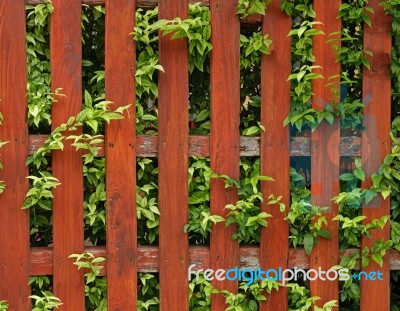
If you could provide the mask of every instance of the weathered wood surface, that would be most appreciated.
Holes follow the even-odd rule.
[[[158,136],[154,136],[138,135],[136,141],[137,157],[156,157],[158,150]],[[209,136],[189,136],[189,156],[210,157],[210,149]],[[361,137],[351,136],[353,137],[341,137],[340,146],[340,156],[352,157],[361,156]],[[290,156],[295,157],[303,156],[308,157],[311,155],[311,137],[292,137],[290,143]],[[260,137],[240,137],[240,156],[247,157],[260,156]],[[29,135],[29,154],[31,154],[38,150],[44,143],[48,135]],[[99,156],[104,156],[104,144],[100,144]]]
[[[160,299],[160,311],[168,311],[175,307],[185,311],[189,309],[187,268],[189,260],[189,242],[188,235],[182,230],[188,221],[188,184],[187,180],[188,164],[188,152],[189,124],[188,113],[189,81],[188,72],[188,45],[186,39],[171,39],[171,35],[159,37],[159,47],[160,63],[166,72],[159,72],[158,85],[159,89],[158,110],[159,114],[158,149],[158,190],[159,198],[158,202],[160,213],[159,231]],[[159,7],[159,19],[172,19],[178,16],[182,19],[186,19],[188,15],[188,0],[162,0]]]
[[[53,203],[53,226],[54,260],[53,271],[54,295],[60,299],[63,303],[59,310],[68,310],[81,311],[85,310],[84,280],[82,270],[78,271],[77,267],[73,264],[73,259],[68,258],[71,254],[82,253],[84,248],[83,215],[83,173],[82,152],[77,152],[70,142],[66,142],[63,150],[54,151],[52,155],[52,174],[62,183],[53,192],[54,196]],[[81,110],[82,100],[82,70],[81,59],[82,55],[81,32],[81,4],[79,0],[52,0],[55,9],[51,17],[50,29],[51,43],[51,68],[52,90],[62,87],[64,96],[59,98],[57,104],[52,107],[52,126],[53,130],[62,123],[66,123],[70,116],[78,114]],[[79,135],[82,130],[78,130],[72,134]]]
[[[287,35],[291,28],[291,18],[281,11],[279,1],[272,1],[263,20],[263,33],[268,34],[273,43],[271,54],[262,56],[261,77],[261,123],[267,130],[261,133],[261,144],[260,148],[261,160],[261,175],[273,177],[274,182],[263,181],[260,186],[264,199],[262,210],[272,215],[268,222],[268,228],[262,228],[260,246],[260,265],[266,270],[271,269],[286,269],[288,261],[289,249],[288,237],[289,233],[289,226],[284,214],[280,212],[279,205],[268,205],[268,198],[272,193],[275,197],[282,196],[282,201],[286,206],[290,206],[290,128],[281,126],[290,111],[290,83],[287,79],[291,71],[291,38]],[[283,311],[288,309],[287,288],[283,287],[277,291],[273,291],[273,295],[268,295],[268,300],[260,304],[260,310]]]
[[[390,152],[391,102],[391,84],[390,75],[392,40],[390,33],[391,27],[391,17],[385,14],[379,0],[372,0],[367,4],[375,11],[371,16],[372,27],[364,25],[364,49],[371,51],[374,56],[370,58],[371,70],[364,68],[363,73],[363,96],[372,100],[365,106],[363,123],[365,130],[362,134],[362,158],[363,166],[366,176],[366,182],[362,183],[364,188],[371,185],[370,175],[377,172],[386,155]],[[384,281],[374,282],[361,280],[361,311],[390,310],[390,273],[389,258],[385,256],[382,268],[371,259],[369,266],[363,269],[368,272],[380,270],[384,276]],[[362,209],[362,214],[368,218],[364,222],[369,223],[372,219],[379,218],[385,215],[390,215],[390,199],[383,200],[379,196]],[[390,236],[390,227],[389,222],[383,229],[373,231],[370,238],[363,236],[362,241],[362,248],[369,247],[376,241],[380,239],[388,240]]]
[[[319,236],[317,245],[313,248],[310,258],[310,267],[317,270],[321,268],[326,271],[339,263],[339,233],[338,222],[331,219],[339,213],[337,205],[333,203],[332,198],[340,193],[339,175],[340,171],[340,124],[337,118],[332,125],[324,122],[311,134],[311,202],[315,205],[329,208],[323,214],[326,218],[328,223],[326,227],[332,237],[329,239]],[[312,102],[313,109],[324,109],[325,105],[340,102],[339,93],[339,78],[331,79],[329,77],[340,76],[340,63],[336,61],[337,55],[331,44],[326,42],[330,39],[330,34],[341,31],[341,21],[337,17],[342,0],[315,0],[313,4],[316,15],[316,20],[323,24],[318,26],[325,34],[313,36],[313,46],[315,58],[315,64],[322,67],[317,72],[323,75],[323,79],[312,79],[312,85],[314,94]],[[311,295],[321,297],[316,303],[320,307],[329,301],[334,300],[339,301],[339,280],[323,280],[318,278],[310,283]]]
[[[210,167],[213,172],[227,175],[231,178],[239,179],[239,171],[240,135],[239,131],[240,115],[240,41],[240,22],[235,13],[236,0],[212,0],[210,4],[211,18],[211,42],[213,46],[211,53],[210,78],[210,106],[211,121],[210,144]],[[210,241],[210,267],[215,270],[232,268],[239,264],[239,247],[238,242],[231,239],[232,234],[237,230],[233,224],[226,228],[223,222],[213,225]],[[228,204],[234,204],[238,199],[237,188],[225,188],[225,183],[220,179],[212,179],[210,185],[210,214],[226,217],[228,211],[224,208]],[[237,282],[226,280],[221,281],[214,279],[212,284],[215,288],[227,290],[233,293],[237,292]],[[225,310],[225,298],[221,295],[213,295],[211,301],[211,311]]]
[[[6,300],[9,305],[9,311],[26,311],[31,310],[29,298],[30,290],[28,285],[29,271],[29,211],[21,210],[28,188],[28,181],[25,177],[29,174],[25,164],[28,152],[28,130],[26,122],[27,113],[26,84],[26,67],[22,65],[26,63],[25,18],[24,0],[1,0],[0,6],[0,110],[4,118],[3,123],[0,127],[0,141],[7,142],[0,150],[0,161],[3,165],[3,170],[0,170],[0,179],[6,183],[6,190],[0,194],[0,227],[2,231],[0,238],[0,300]]]
[[[31,264],[30,275],[51,275],[53,264],[52,258],[53,254],[52,248],[39,247],[31,248]],[[159,251],[157,246],[139,246],[137,254],[137,267],[139,272],[157,273],[159,270]],[[189,246],[189,265],[195,264],[197,269],[205,269],[210,268],[210,251],[208,246]],[[241,246],[239,253],[239,266],[242,268],[258,268],[260,251],[258,246]],[[303,269],[310,269],[310,261],[304,250],[300,248],[296,249],[290,247],[289,252],[287,266],[292,269],[295,267]],[[391,270],[400,270],[400,254],[395,250],[391,250],[388,255]],[[101,246],[99,247],[86,247],[85,251],[92,253],[97,257],[107,257],[106,247]],[[354,249],[349,249],[340,254],[340,259],[344,256],[348,256],[360,250]],[[101,272],[102,276],[107,274],[107,268],[105,265]],[[358,263],[355,268],[357,270],[361,268]]]
[[[105,33],[105,79],[106,99],[113,102],[113,109],[123,106],[130,105],[129,114],[124,120],[113,121],[106,126],[106,142],[105,146],[106,156],[106,213],[107,267],[108,271],[107,280],[107,304],[108,310],[134,310],[137,305],[137,232],[136,197],[136,165],[132,165],[136,161],[135,104],[135,45],[130,34],[134,26],[135,2],[123,0],[106,0],[107,11]]]

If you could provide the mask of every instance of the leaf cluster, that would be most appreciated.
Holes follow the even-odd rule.
[[[42,295],[41,296],[35,295],[28,296],[34,300],[34,307],[31,311],[49,311],[55,309],[53,308],[57,308],[62,305],[62,303],[60,299],[54,296],[52,292],[48,291],[42,291]]]

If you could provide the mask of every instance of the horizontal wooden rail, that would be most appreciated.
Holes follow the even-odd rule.
[[[52,248],[40,247],[33,247],[31,250],[31,265],[30,276],[48,275],[52,275],[53,267],[53,253]],[[159,252],[157,246],[138,246],[138,257],[137,261],[138,267],[138,272],[143,272],[154,273],[158,272],[159,266]],[[210,268],[210,255],[208,246],[191,246],[189,249],[189,265],[195,264],[196,268],[205,269]],[[240,248],[240,267],[253,269],[259,266],[259,246],[244,246]],[[288,268],[296,268],[309,269],[310,265],[309,258],[303,249],[289,248]],[[400,270],[400,253],[392,249],[389,254],[390,258],[390,270]],[[100,246],[98,247],[86,247],[85,251],[93,254],[97,257],[106,257],[106,246]],[[348,256],[358,251],[357,249],[349,249],[340,255],[340,259],[344,256]],[[106,275],[106,269],[102,268],[101,275]],[[358,265],[355,269],[359,269]]]
[[[158,150],[157,141],[158,143],[158,136],[153,136],[139,135],[137,138],[137,157],[156,157]],[[189,136],[189,156],[209,157],[210,153],[209,136]],[[291,139],[290,150],[290,156],[295,157],[303,156],[307,157],[311,155],[311,142],[310,137],[294,137]],[[352,137],[342,137],[340,145],[340,156],[360,156],[361,141],[361,137],[350,136]],[[260,137],[241,137],[240,142],[240,156],[245,157],[260,156]],[[37,150],[43,145],[48,136],[46,135],[29,135],[29,154],[33,154]],[[100,144],[101,149],[98,155],[100,156],[104,156],[104,144]]]

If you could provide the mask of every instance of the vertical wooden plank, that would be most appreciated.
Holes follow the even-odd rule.
[[[291,71],[291,39],[287,35],[291,28],[291,18],[280,10],[280,1],[276,0],[271,3],[263,19],[263,33],[268,34],[272,41],[271,54],[262,56],[261,79],[261,122],[267,131],[261,133],[261,144],[260,148],[261,160],[261,174],[274,178],[275,182],[262,182],[261,188],[264,198],[263,210],[273,216],[268,222],[268,227],[262,229],[260,245],[260,264],[262,269],[286,269],[288,261],[289,241],[288,242],[289,229],[288,224],[278,206],[267,206],[268,198],[271,194],[283,197],[282,203],[290,207],[290,136],[289,127],[282,127],[283,122],[290,110],[290,83],[287,79]],[[287,295],[287,289],[283,287],[269,296],[267,300],[260,305],[260,310],[287,310],[288,306]]]
[[[364,25],[364,49],[372,51],[373,55],[370,59],[371,71],[364,68],[363,89],[363,97],[372,99],[366,105],[364,112],[364,130],[362,134],[362,143],[363,167],[367,177],[363,187],[371,187],[370,175],[377,172],[385,157],[390,151],[391,102],[391,85],[390,74],[392,39],[390,35],[391,25],[391,18],[386,15],[378,0],[371,0],[367,5],[374,9],[374,14],[371,15],[372,27]],[[369,266],[362,270],[368,272],[380,270],[383,274],[383,281],[368,281],[363,278],[361,282],[361,311],[390,310],[390,272],[389,255],[384,258],[383,268],[371,259]],[[368,223],[373,219],[390,214],[390,200],[377,198],[363,208],[363,215],[368,218],[364,221]],[[362,250],[366,245],[369,249],[374,241],[381,239],[388,240],[390,236],[389,223],[381,230],[372,231],[371,238],[362,237]]]
[[[188,310],[188,285],[187,274],[189,253],[188,252],[188,237],[182,229],[188,220],[188,130],[188,49],[186,40],[171,39],[170,35],[164,36],[160,35],[159,46],[160,62],[166,73],[159,73],[159,136],[158,140],[159,172],[159,207],[161,215],[160,220],[159,248],[160,280],[160,310],[168,311],[172,309]],[[188,14],[188,0],[164,0],[159,3],[159,19],[172,19],[176,17],[187,18]]]
[[[324,215],[328,221],[328,229],[331,235],[330,240],[318,236],[318,245],[314,247],[311,256],[310,268],[316,270],[320,267],[325,272],[338,263],[339,248],[338,229],[338,223],[330,220],[338,213],[338,206],[332,203],[332,197],[338,194],[339,188],[339,159],[340,127],[339,120],[335,119],[333,125],[324,122],[312,133],[311,174],[312,204],[322,207],[330,207]],[[331,33],[341,31],[341,20],[336,18],[342,1],[338,0],[325,1],[321,0],[314,0],[314,8],[316,15],[316,20],[322,23],[320,27],[326,34],[314,36],[313,48],[316,60],[315,64],[323,67],[319,71],[325,78],[313,80],[313,108],[322,109],[326,103],[339,102],[339,79],[327,80],[332,76],[340,74],[340,63],[336,62],[337,55],[330,44],[326,42]],[[318,279],[310,283],[311,295],[321,297],[317,304],[322,305],[326,302],[332,300],[339,301],[338,280]],[[336,85],[326,85],[332,82]],[[332,88],[338,93],[336,95]]]
[[[210,0],[212,34],[211,39],[213,47],[211,54],[211,72],[210,81],[211,111],[210,162],[212,171],[218,174],[225,174],[232,178],[239,179],[239,160],[240,138],[239,134],[240,96],[240,54],[239,46],[240,24],[239,17],[235,14],[236,0]],[[237,266],[239,262],[238,243],[230,239],[236,229],[233,225],[226,228],[223,222],[213,226],[210,243],[210,261],[211,269],[228,269]],[[212,179],[210,192],[211,198],[211,214],[226,216],[227,212],[224,208],[227,204],[236,203],[238,198],[236,188],[225,189],[224,182],[218,179]],[[233,292],[237,292],[237,283],[227,280],[222,281],[214,280],[212,285],[219,289],[225,289]],[[211,310],[225,310],[225,301],[221,295],[212,296]]]
[[[30,257],[29,246],[29,211],[21,210],[28,188],[26,177],[28,173],[25,163],[28,153],[28,131],[26,121],[26,66],[25,17],[25,0],[2,0],[0,5],[0,110],[4,118],[3,125],[0,125],[0,141],[10,141],[0,149],[0,160],[3,165],[3,170],[0,170],[0,179],[6,183],[6,189],[0,196],[0,226],[3,232],[0,236],[0,300],[7,300],[10,311],[19,311],[30,310],[30,303],[29,299],[30,291],[28,286]]]
[[[135,146],[136,142],[135,125],[135,45],[130,34],[134,28],[135,10],[135,1],[125,0],[106,0],[106,41],[105,45],[106,53],[105,61],[106,93],[106,99],[114,102],[112,109],[130,104],[129,118],[112,122],[106,127],[106,177],[107,209],[107,278],[108,310],[136,310],[137,292],[137,238],[136,205],[136,151]]]
[[[54,192],[53,211],[54,273],[54,293],[64,304],[58,309],[79,311],[85,309],[85,303],[83,271],[79,271],[68,256],[73,253],[82,253],[84,236],[83,231],[83,192],[82,155],[66,141],[64,151],[54,151],[52,161],[52,168],[54,177],[58,178],[61,184]],[[81,63],[81,2],[77,0],[53,0],[54,12],[51,17],[50,39],[51,51],[51,67],[52,89],[61,88],[65,97],[59,97],[57,102],[52,109],[52,129],[67,121],[69,117],[77,114],[81,109],[82,100]]]

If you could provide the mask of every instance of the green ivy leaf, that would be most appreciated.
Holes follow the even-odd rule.
[[[314,238],[312,234],[308,233],[304,235],[304,247],[307,254],[308,255],[310,255],[312,251],[314,244]]]

